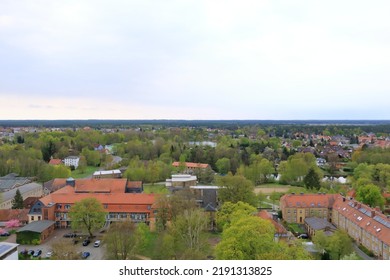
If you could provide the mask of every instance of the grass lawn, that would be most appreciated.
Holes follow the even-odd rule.
[[[165,185],[159,184],[151,185],[153,184],[144,184],[144,193],[151,194],[151,193],[162,194],[168,194],[169,192]]]
[[[88,166],[83,174],[82,172],[81,174],[80,170],[76,169],[77,170],[72,171],[71,176],[72,177],[75,179],[77,179],[91,177],[93,173],[99,169],[99,167],[96,167]]]

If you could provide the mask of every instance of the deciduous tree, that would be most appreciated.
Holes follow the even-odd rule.
[[[92,238],[94,231],[100,228],[104,225],[106,213],[104,209],[102,204],[95,198],[87,198],[75,203],[71,208],[69,212],[69,215],[71,219],[71,225],[73,229],[78,230],[86,230]]]

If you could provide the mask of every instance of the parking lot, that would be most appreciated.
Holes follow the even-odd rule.
[[[69,239],[64,237],[63,235],[72,231],[69,229],[56,229],[52,235],[47,239],[39,245],[20,245],[17,251],[21,252],[24,250],[29,250],[31,249],[35,251],[39,249],[42,250],[41,258],[45,258],[48,251],[51,251],[51,244],[52,244],[62,239]],[[94,247],[94,241],[101,240],[102,236],[98,235],[90,241],[92,242],[86,246],[82,245],[83,238],[80,238],[78,244],[73,244],[69,246],[76,246],[75,251],[81,253],[86,251],[90,252],[90,256],[86,260],[100,260],[104,259],[104,249],[103,244],[99,247]],[[13,233],[7,241],[12,242],[16,242],[16,237]]]

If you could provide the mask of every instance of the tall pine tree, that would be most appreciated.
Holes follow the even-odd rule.
[[[320,180],[319,176],[315,171],[313,168],[310,168],[307,174],[304,178],[304,183],[306,188],[311,189],[320,189]]]
[[[23,198],[18,188],[16,191],[16,193],[12,201],[12,209],[22,209],[24,208],[23,203]]]

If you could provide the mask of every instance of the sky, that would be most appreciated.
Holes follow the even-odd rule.
[[[143,0],[73,0],[63,1],[41,0],[0,0],[0,119],[164,119],[215,120],[222,119],[289,120],[325,119],[329,120],[390,119],[390,1],[308,0],[242,0],[238,1],[222,0],[167,1]]]

